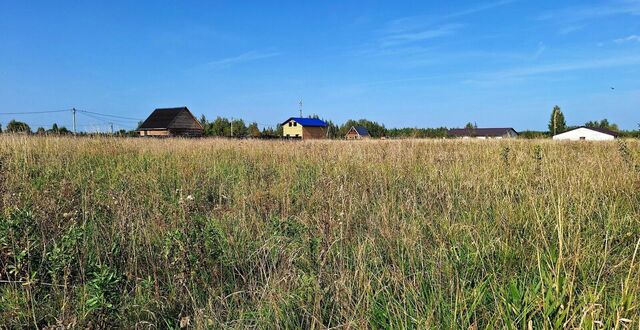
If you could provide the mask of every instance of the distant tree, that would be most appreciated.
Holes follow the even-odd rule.
[[[0,133],[4,132],[2,130],[2,126],[0,123]],[[639,125],[640,127],[640,124]]]
[[[520,131],[518,135],[518,138],[523,139],[542,139],[547,137],[547,133],[542,131],[535,131],[528,130],[524,131]]]
[[[203,127],[204,129],[207,126],[208,122],[204,114],[202,114],[199,121],[200,123]]]
[[[465,126],[464,128],[468,130],[472,130],[478,127],[477,126],[475,123],[468,122]]]
[[[247,135],[247,128],[243,120],[241,119],[236,119],[232,121],[232,126],[230,126],[231,134],[230,136],[237,137],[246,137]]]
[[[280,126],[276,126],[276,128],[268,127],[263,128],[261,135],[263,137],[267,137],[272,138],[279,137],[282,135]]]
[[[611,123],[605,118],[600,121],[590,121],[584,124],[587,127],[601,128],[608,129],[614,131],[619,131],[619,128],[617,124]]]
[[[386,129],[386,136],[390,138],[444,138],[448,136],[448,129],[445,127],[440,127],[438,128],[398,128]]]
[[[210,136],[225,137],[230,136],[230,121],[226,118],[221,117],[217,117],[215,120],[208,125],[208,131],[206,135]]]
[[[249,137],[255,138],[259,138],[261,135],[261,133],[256,122],[252,122],[247,128],[247,133]]]
[[[60,131],[59,130],[57,123],[53,123],[53,124],[50,131],[55,134],[56,134]]]
[[[553,109],[548,127],[551,135],[555,135],[563,132],[567,130],[567,126],[566,123],[565,118],[559,106],[555,105]]]
[[[340,127],[330,120],[324,120],[327,124],[327,136],[328,138],[333,139],[341,137],[340,135],[340,131],[341,131]]]
[[[27,133],[31,133],[31,129],[26,123],[17,121],[15,120],[11,120],[8,124],[6,130],[7,132],[16,133],[22,132]]]
[[[36,131],[36,134],[41,135],[42,135],[46,134],[46,130],[42,127],[38,127]]]

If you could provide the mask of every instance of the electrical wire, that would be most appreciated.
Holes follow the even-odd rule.
[[[97,116],[92,115],[88,113],[79,112],[84,116],[86,116],[93,119],[101,121],[105,123],[110,124],[116,123],[122,126],[126,126],[131,124],[129,123],[127,123],[116,120],[101,118]]]
[[[0,112],[0,115],[23,115],[36,114],[53,113],[68,112],[73,110],[71,109],[67,109],[63,110],[59,110],[43,111],[23,112]]]
[[[143,119],[115,115],[105,114],[90,111],[86,110],[76,110],[79,112],[87,114],[99,115],[100,116],[117,118],[125,120],[139,121]]]

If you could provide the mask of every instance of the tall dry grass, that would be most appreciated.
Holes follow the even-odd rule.
[[[0,136],[0,318],[6,327],[43,327],[48,326],[157,328],[186,326],[200,328],[337,328],[637,328],[640,321],[640,255],[640,142],[631,140],[608,143],[558,143],[550,141],[322,141],[305,143],[264,141],[45,138]]]

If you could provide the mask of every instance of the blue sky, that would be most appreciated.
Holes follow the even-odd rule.
[[[560,104],[570,125],[606,118],[626,129],[638,128],[640,114],[640,0],[580,1],[364,1],[30,1],[2,0],[0,10],[0,112],[41,111],[75,108],[143,119],[155,108],[187,105],[196,115],[237,117],[269,126],[296,114],[298,99],[303,98],[305,114],[314,113],[338,123],[350,118],[366,118],[384,123],[388,127],[459,127],[471,120],[481,126],[511,126],[517,129],[545,129],[553,105]],[[56,114],[0,116],[3,126],[11,118],[23,119],[35,127],[57,122],[70,127],[71,114]],[[104,121],[79,115],[78,127],[88,130],[107,129]],[[135,122],[114,120],[116,127],[133,128]]]

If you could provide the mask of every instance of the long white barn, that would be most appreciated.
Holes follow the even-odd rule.
[[[609,130],[601,128],[587,127],[578,127],[559,134],[553,136],[553,140],[567,140],[576,141],[580,140],[599,141],[614,140],[619,135],[616,132]]]

